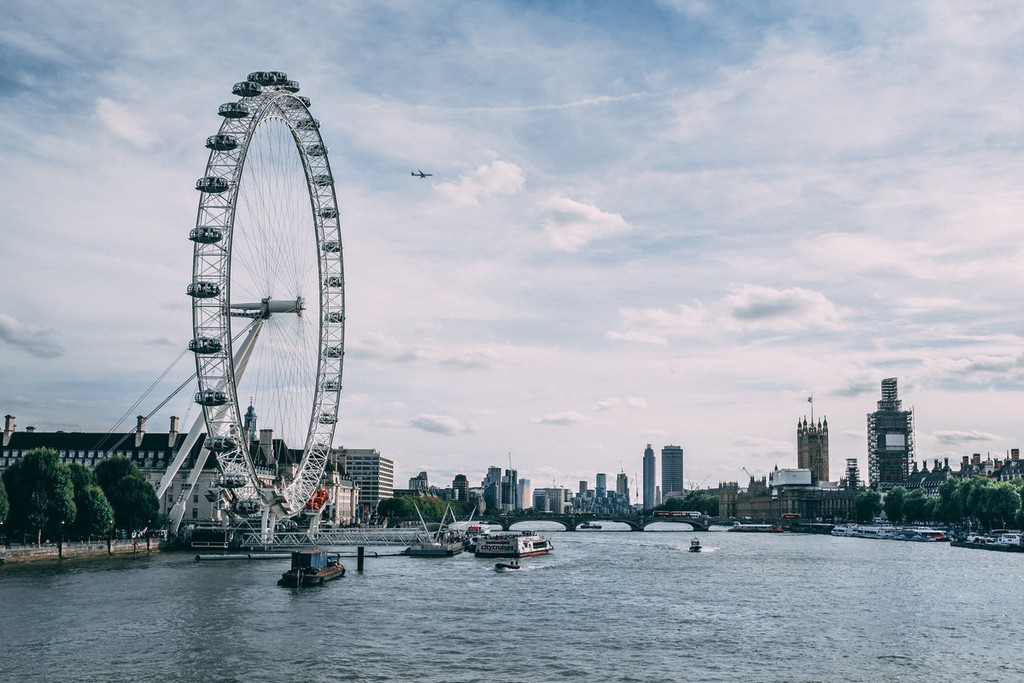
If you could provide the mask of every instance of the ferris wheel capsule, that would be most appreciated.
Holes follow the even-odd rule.
[[[186,294],[198,299],[208,299],[218,297],[221,291],[220,285],[216,282],[202,281],[196,281],[189,284],[186,289]]]
[[[238,473],[226,473],[218,476],[214,483],[219,487],[232,489],[244,487],[247,483],[247,478],[244,474]]]
[[[188,346],[189,350],[199,354],[206,354],[217,353],[221,351],[223,346],[219,339],[210,337],[201,337],[190,340]]]
[[[250,498],[236,501],[232,507],[235,512],[243,516],[251,516],[257,514],[262,508],[260,501],[254,498]]]
[[[230,189],[230,183],[227,179],[216,176],[204,176],[196,181],[195,189],[204,193],[217,194],[222,193]]]
[[[234,135],[228,134],[216,134],[208,137],[206,141],[206,147],[212,150],[219,151],[231,151],[238,147],[238,140]]]
[[[250,113],[249,108],[243,102],[228,102],[219,106],[218,110],[218,114],[225,118],[234,119],[249,117]]]
[[[232,93],[241,97],[254,97],[260,95],[262,92],[262,87],[258,82],[247,80],[235,84],[232,89]]]
[[[274,86],[284,84],[288,82],[288,78],[286,73],[278,71],[258,71],[248,73],[247,80],[255,82],[263,86]]]
[[[238,448],[239,443],[237,439],[231,436],[217,436],[206,439],[205,446],[212,452],[217,453],[222,453],[235,450]]]
[[[220,242],[223,238],[224,230],[218,226],[199,226],[190,230],[189,239],[195,242],[206,244],[214,244]]]

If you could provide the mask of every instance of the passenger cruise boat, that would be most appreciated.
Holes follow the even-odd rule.
[[[505,532],[481,537],[482,542],[475,548],[475,556],[480,557],[505,557],[520,558],[548,554],[553,548],[552,543],[546,538],[536,533],[527,531],[528,532]]]

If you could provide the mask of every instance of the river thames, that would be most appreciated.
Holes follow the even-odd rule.
[[[851,681],[1023,681],[1024,667],[1019,643],[1024,601],[1020,587],[1024,556],[953,548],[944,543],[918,543],[790,534],[702,533],[703,553],[687,552],[692,533],[679,531],[615,532],[549,533],[556,548],[550,556],[525,559],[521,571],[498,573],[493,562],[464,554],[451,558],[368,557],[361,575],[347,557],[348,575],[316,589],[285,589],[274,585],[288,560],[196,563],[193,552],[69,562],[61,566],[8,565],[0,567],[0,679],[7,681],[273,681],[464,682],[487,681]]]

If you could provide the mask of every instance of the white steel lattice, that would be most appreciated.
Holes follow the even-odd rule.
[[[279,72],[255,72],[233,90],[242,97],[219,107],[224,120],[217,134],[206,140],[210,153],[205,175],[196,184],[201,193],[193,239],[193,339],[199,388],[195,400],[203,406],[207,435],[206,444],[215,455],[225,486],[223,496],[235,516],[250,517],[271,511],[277,517],[298,514],[321,483],[334,438],[339,408],[344,347],[344,280],[339,211],[327,151],[307,99],[297,95],[298,85]],[[264,346],[282,350],[294,364],[294,372],[280,388],[281,396],[261,395],[264,405],[297,401],[300,407],[290,410],[297,426],[292,449],[303,443],[300,461],[278,469],[289,474],[275,479],[258,471],[253,459],[254,444],[244,422],[240,382],[250,356]],[[259,339],[270,320],[283,316],[295,316],[296,339],[278,333],[271,342]],[[277,232],[284,224],[304,224],[309,233],[309,249],[301,249],[305,237],[295,238]],[[312,291],[300,291],[302,278],[316,270]],[[289,266],[294,266],[295,288],[282,281]],[[297,182],[305,189],[300,198],[290,191]],[[248,335],[238,334],[237,321],[249,327]]]

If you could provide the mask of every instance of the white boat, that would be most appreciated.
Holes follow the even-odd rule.
[[[548,554],[553,548],[551,542],[546,538],[536,533],[527,531],[528,532],[503,532],[481,537],[481,541],[475,550],[475,556],[480,557],[505,557],[520,558]]]
[[[782,531],[781,527],[776,525],[734,522],[733,526],[726,530],[736,532],[759,533],[777,533]]]
[[[853,537],[855,534],[856,525],[850,524],[840,524],[833,527],[833,528],[830,532],[831,535],[841,537]]]
[[[463,543],[464,549],[470,552],[475,552],[484,541],[491,535],[491,531],[487,525],[479,524],[472,524],[467,527],[463,536]]]
[[[919,527],[907,527],[905,528],[898,528],[893,531],[891,538],[895,540],[923,542],[935,542],[948,540],[943,531],[934,529]]]
[[[894,531],[892,527],[859,525],[855,527],[853,535],[860,538],[881,539],[892,539]]]

